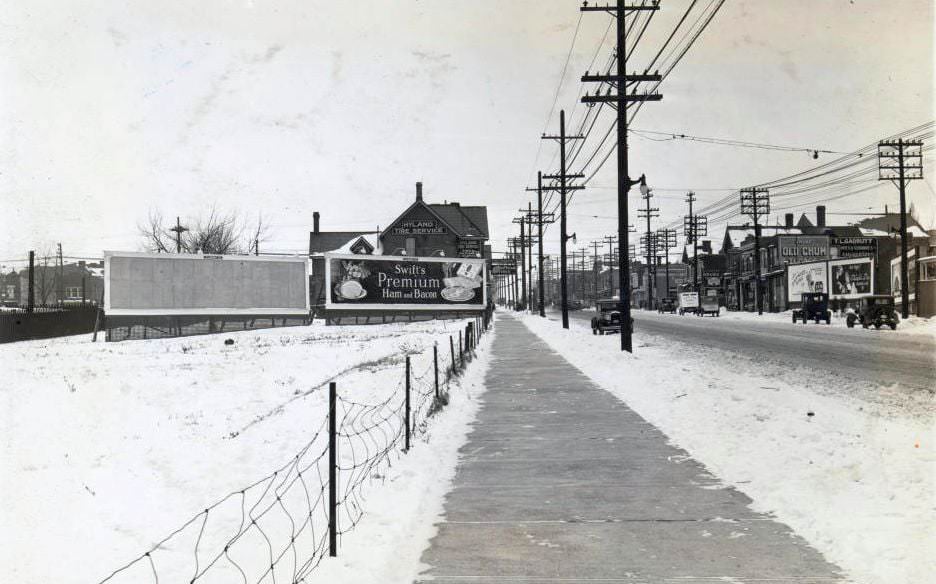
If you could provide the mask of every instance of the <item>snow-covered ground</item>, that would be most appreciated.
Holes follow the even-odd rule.
[[[465,321],[434,322],[353,327],[296,327],[187,338],[91,344],[89,335],[0,345],[3,372],[0,390],[3,436],[0,452],[0,582],[96,582],[137,557],[208,506],[290,463],[322,426],[327,414],[327,384],[335,379],[341,397],[362,404],[401,400],[405,355],[411,355],[415,385],[431,387],[432,344],[439,342],[440,367],[450,363],[449,335],[457,342]],[[429,433],[418,432],[414,448],[405,457],[390,456],[392,467],[372,469],[381,479],[365,488],[364,521],[342,539],[342,556],[319,566],[331,582],[377,582],[376,574],[417,574],[419,553],[429,540],[433,516],[441,511],[442,498],[455,468],[455,455],[475,410],[485,358],[483,352],[463,379],[453,381],[451,404],[431,420]],[[184,533],[152,557],[158,565],[142,562],[113,582],[152,581],[154,568],[168,582],[180,574],[167,562],[185,558],[185,582],[195,573],[194,546],[202,520],[198,519],[191,534]],[[203,523],[202,554],[225,512],[221,506]],[[267,557],[265,541],[255,532],[244,535],[242,548],[254,537],[257,553]],[[352,467],[362,453],[340,448],[342,465]],[[420,534],[398,547],[410,532]],[[323,445],[319,437],[308,453]],[[209,561],[200,555],[200,569]]]
[[[936,425],[936,402],[932,393],[912,402],[917,411],[866,402],[848,392],[818,391],[799,381],[806,375],[833,388],[836,381],[823,371],[797,371],[795,375],[774,374],[770,367],[736,354],[637,333],[634,355],[621,354],[617,337],[593,336],[588,322],[573,319],[567,332],[555,320],[526,315],[523,322],[584,373],[616,395],[724,481],[749,495],[758,511],[775,514],[861,584],[927,584],[936,581]]]

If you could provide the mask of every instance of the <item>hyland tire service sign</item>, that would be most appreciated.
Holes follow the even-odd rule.
[[[830,296],[835,298],[854,299],[862,296],[874,294],[874,266],[872,258],[863,258],[861,259],[846,259],[831,261],[829,263]]]
[[[326,254],[326,309],[347,310],[421,310],[426,311],[483,310],[487,303],[484,259],[393,256],[367,256],[343,254]]]

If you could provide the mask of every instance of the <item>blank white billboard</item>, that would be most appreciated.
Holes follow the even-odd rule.
[[[109,315],[215,315],[231,314],[252,315],[305,315],[309,314],[308,263],[307,258],[276,258],[253,256],[228,256],[193,254],[162,254],[119,252],[105,252],[105,312]]]

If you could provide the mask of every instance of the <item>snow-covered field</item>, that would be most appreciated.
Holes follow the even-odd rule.
[[[756,510],[775,514],[861,584],[927,584],[936,581],[936,402],[932,393],[912,402],[917,411],[862,401],[850,393],[833,391],[835,380],[822,371],[797,371],[795,375],[784,375],[740,355],[668,340],[640,333],[635,336],[635,355],[622,354],[617,337],[592,336],[588,321],[573,320],[567,332],[555,321],[527,315],[523,322],[584,373],[616,395],[717,475],[752,498]],[[831,386],[820,392],[801,382],[804,375]]]
[[[431,387],[432,345],[438,341],[441,368],[450,364],[449,335],[457,342],[465,321],[434,322],[354,327],[298,327],[175,339],[92,344],[87,336],[0,345],[2,429],[0,488],[0,582],[96,582],[149,549],[174,530],[229,493],[235,493],[296,459],[327,418],[327,382],[334,380],[343,399],[362,404],[401,401],[405,355],[411,355],[413,374],[421,388]],[[414,448],[405,457],[390,456],[391,466],[372,469],[380,478],[366,489],[365,517],[357,529],[342,537],[342,555],[336,560],[325,560],[314,574],[327,573],[329,582],[378,582],[377,574],[416,575],[420,550],[429,541],[433,516],[441,512],[442,498],[455,468],[456,452],[473,417],[482,379],[488,335],[466,376],[451,383],[452,403],[431,420],[428,433],[418,432]],[[184,573],[187,582],[196,571],[194,548],[202,524],[201,553],[212,543],[212,532],[227,512],[221,506],[161,550],[113,580],[117,582],[153,581],[154,570],[167,582]],[[255,539],[255,551],[266,561],[267,545],[256,530],[242,537],[243,549]],[[361,450],[340,449],[343,467],[360,464]],[[180,573],[167,563],[182,559],[188,563]],[[291,556],[276,569],[293,570]],[[307,452],[311,455],[323,444],[319,438]],[[320,482],[307,486],[314,498]],[[210,558],[198,556],[201,570]]]

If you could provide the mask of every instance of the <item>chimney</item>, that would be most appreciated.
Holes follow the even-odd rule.
[[[423,182],[420,181],[416,182],[416,201],[420,201],[420,203],[423,199],[422,188],[422,183]]]
[[[313,213],[313,233],[319,233],[320,229],[320,215],[317,211]]]
[[[792,213],[788,213],[786,214],[785,215],[785,227],[790,228],[794,227],[794,214]]]
[[[816,207],[817,227],[826,227],[826,208],[823,204]]]

